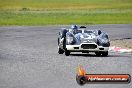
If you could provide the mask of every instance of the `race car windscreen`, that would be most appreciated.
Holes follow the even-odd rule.
[[[84,30],[84,33],[90,33],[88,34],[93,33],[95,33],[93,31],[89,30]]]

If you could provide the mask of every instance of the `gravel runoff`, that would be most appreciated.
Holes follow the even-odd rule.
[[[132,49],[132,39],[119,39],[111,41],[111,46],[114,46],[124,48]]]

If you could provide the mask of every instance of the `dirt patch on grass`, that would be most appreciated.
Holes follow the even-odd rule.
[[[119,40],[115,40],[111,41],[111,46],[114,46],[123,48],[127,48],[132,49],[132,39],[121,39]]]

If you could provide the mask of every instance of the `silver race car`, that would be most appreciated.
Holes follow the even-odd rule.
[[[69,56],[71,52],[80,52],[84,53],[95,52],[96,55],[99,56],[107,56],[108,54],[108,52],[110,44],[109,40],[108,35],[100,30],[94,30],[88,29],[84,26],[82,26],[79,28],[76,27],[75,29],[73,28],[67,29],[65,28],[61,29],[60,33],[59,31],[58,44],[58,53],[61,54],[65,53],[66,56]]]

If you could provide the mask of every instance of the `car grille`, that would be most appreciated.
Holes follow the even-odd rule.
[[[82,43],[81,48],[86,49],[93,49],[97,48],[97,45],[93,44],[83,44]]]

